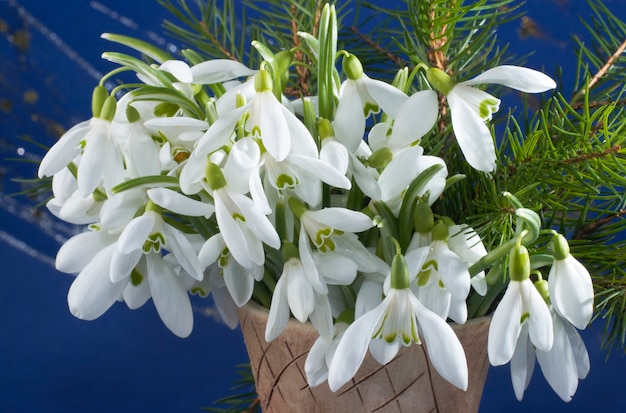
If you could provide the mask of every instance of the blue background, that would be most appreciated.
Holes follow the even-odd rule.
[[[67,309],[66,294],[73,277],[54,271],[53,258],[62,241],[78,230],[53,219],[44,211],[34,211],[36,200],[8,195],[21,189],[11,178],[33,178],[36,165],[6,160],[13,157],[35,162],[41,158],[42,150],[22,139],[27,136],[50,146],[60,130],[90,117],[90,93],[102,74],[113,67],[99,57],[104,50],[124,50],[99,38],[102,32],[122,33],[150,40],[173,51],[177,43],[164,38],[160,25],[167,14],[156,2],[115,0],[89,1],[0,0],[0,278],[0,412],[192,412],[229,393],[228,389],[235,378],[235,366],[248,360],[240,333],[216,322],[209,301],[194,301],[195,317],[194,333],[187,339],[178,339],[164,327],[150,302],[136,312],[119,303],[96,321],[86,322],[75,319]],[[592,361],[591,374],[581,383],[573,401],[565,404],[553,393],[537,369],[523,402],[516,402],[510,382],[508,367],[490,368],[480,412],[624,412],[626,404],[622,391],[626,360],[618,349],[605,361],[606,353],[599,348],[602,326],[600,322],[583,333]],[[519,55],[535,52],[528,60],[528,66],[552,73],[558,63],[566,68],[563,80],[567,91],[574,79],[571,34],[586,36],[577,16],[590,13],[585,2],[576,0],[530,0],[524,7],[539,29],[530,37],[520,36],[520,20],[507,24],[500,35],[513,44],[509,50]],[[626,1],[613,0],[605,3],[626,18]]]

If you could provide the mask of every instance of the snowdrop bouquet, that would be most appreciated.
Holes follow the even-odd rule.
[[[296,32],[298,48],[275,50],[258,39],[251,43],[261,59],[254,67],[233,59],[205,59],[186,49],[183,61],[145,42],[109,33],[102,37],[135,49],[150,61],[115,52],[103,53],[104,59],[118,64],[93,91],[92,118],[71,128],[51,147],[39,166],[39,177],[52,177],[53,198],[46,205],[58,218],[87,228],[63,244],[57,256],[57,270],[78,274],[68,293],[69,310],[79,319],[94,320],[120,300],[133,310],[151,299],[165,327],[181,338],[192,332],[193,316],[189,295],[212,296],[221,317],[230,328],[237,327],[237,308],[253,300],[270,309],[265,338],[268,342],[280,336],[291,317],[312,324],[319,333],[304,366],[311,387],[326,381],[335,391],[354,376],[368,351],[383,365],[393,359],[401,347],[425,342],[431,361],[441,376],[462,390],[469,386],[465,352],[447,321],[463,324],[469,318],[493,312],[487,352],[492,365],[510,364],[515,395],[521,400],[537,360],[548,382],[563,400],[569,401],[590,368],[587,353],[578,331],[585,328],[593,316],[594,290],[589,272],[571,255],[565,232],[544,225],[541,208],[527,207],[512,193],[496,190],[506,229],[496,235],[471,227],[476,217],[464,216],[465,207],[473,201],[460,195],[463,185],[487,185],[505,171],[507,153],[499,151],[490,123],[501,102],[481,85],[498,84],[526,93],[552,92],[557,83],[539,71],[512,65],[488,67],[469,79],[459,78],[435,57],[399,69],[391,82],[370,77],[360,58],[347,49],[338,50],[336,11],[327,4],[318,16],[316,32]],[[304,69],[315,80],[315,93],[293,93],[291,80]],[[130,72],[137,76],[112,88],[110,79]],[[450,198],[462,206],[452,214],[443,207]]]

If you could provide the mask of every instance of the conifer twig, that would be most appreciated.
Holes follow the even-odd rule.
[[[585,94],[586,90],[590,89],[599,81],[601,77],[605,75],[613,63],[626,49],[626,40],[624,40],[614,53],[598,71],[590,80],[586,88],[581,88],[575,95],[572,100],[576,100],[580,97]]]

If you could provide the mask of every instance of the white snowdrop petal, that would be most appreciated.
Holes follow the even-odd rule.
[[[153,202],[159,206],[177,214],[187,216],[203,216],[207,218],[211,216],[214,212],[214,206],[208,202],[204,202],[192,199],[175,191],[165,188],[152,188],[147,191],[148,195]]]
[[[356,374],[364,359],[368,349],[374,330],[384,313],[385,307],[383,302],[378,307],[356,319],[348,328],[345,332],[338,346],[332,361],[329,367],[328,382],[331,391],[335,392]]]
[[[135,250],[140,250],[151,233],[155,226],[156,219],[154,213],[145,213],[131,221],[122,232],[118,240],[117,249],[120,253],[128,254]]]
[[[167,224],[163,224],[163,230],[165,237],[165,247],[172,252],[177,261],[185,271],[195,279],[199,281],[203,280],[203,272],[200,263],[193,247],[190,242],[184,234],[178,230]]]
[[[466,390],[468,385],[468,376],[467,363],[464,350],[456,335],[449,324],[427,309],[415,299],[413,303],[422,336],[428,350],[429,357],[434,367],[441,376],[456,387],[462,390]]]
[[[279,336],[287,325],[290,317],[289,306],[287,298],[287,281],[284,273],[279,279],[275,288],[269,311],[268,320],[265,333],[265,341],[270,342]]]
[[[215,263],[220,256],[225,247],[225,244],[222,237],[221,233],[217,233],[204,242],[198,254],[198,258],[200,263],[202,267],[207,267]]]
[[[488,127],[476,112],[469,106],[464,101],[462,97],[453,91],[447,97],[451,112],[453,130],[460,148],[468,163],[475,169],[485,172],[492,172],[496,166],[496,158],[495,147],[491,133]]]
[[[371,218],[364,214],[358,211],[354,211],[346,208],[333,207],[330,207],[319,210],[306,212],[314,220],[331,228],[343,231],[356,233],[364,231],[372,227],[374,224]]]
[[[537,359],[544,376],[552,388],[563,401],[567,402],[571,401],[572,397],[575,393],[578,386],[578,377],[576,365],[569,340],[562,323],[557,317],[553,317],[554,331],[554,339],[552,347],[548,352],[537,350]]]
[[[300,260],[293,259],[285,263],[284,273],[287,274],[287,297],[291,311],[296,319],[303,323],[307,320],[309,315],[313,310],[315,302],[313,290],[311,286],[306,280],[305,273]]]
[[[185,83],[190,83],[193,81],[193,77],[192,72],[190,68],[185,62],[178,60],[169,60],[164,62],[159,66],[159,70],[167,72],[171,74],[178,80]]]
[[[555,260],[549,274],[549,291],[553,306],[558,313],[579,329],[585,329],[590,321],[593,314],[593,304],[594,296],[593,287],[590,276],[586,268],[570,255],[564,260]]]
[[[461,299],[465,299],[469,293],[470,289],[470,277],[467,264],[463,261],[454,253],[447,248],[446,244],[440,249],[438,259],[439,275],[444,284],[446,289],[455,297]]]
[[[416,93],[409,97],[400,108],[394,121],[392,131],[390,142],[394,147],[405,147],[410,145],[419,140],[434,126],[438,116],[438,104],[436,91],[428,90],[424,90]]]
[[[70,311],[75,317],[85,320],[94,320],[106,312],[120,297],[126,285],[126,282],[112,283],[109,276],[109,263],[115,247],[114,245],[110,245],[98,253],[84,269],[78,275],[70,287],[67,298]]]
[[[229,59],[214,59],[197,64],[190,68],[193,76],[193,83],[200,84],[212,84],[219,83],[239,77],[250,76],[257,72],[240,63]]]
[[[103,154],[107,154],[109,149],[108,146],[113,142],[109,142],[110,138],[110,128],[108,127],[93,129],[88,138],[78,167],[77,178],[78,186],[81,196],[86,197],[92,193],[100,183],[104,175],[105,167],[105,162],[102,162]]]
[[[532,375],[533,366],[535,362],[535,358],[534,351],[528,340],[528,326],[524,325],[518,338],[514,353],[511,359],[510,364],[511,379],[515,395],[518,401],[521,401],[530,379]]]
[[[509,284],[505,293],[497,307],[493,315],[489,330],[488,341],[488,355],[491,364],[495,366],[503,365],[510,361],[513,355],[518,337],[521,331],[522,302],[520,294],[520,283],[512,280]]]
[[[529,317],[527,321],[529,325],[529,334],[531,341],[538,350],[547,351],[552,347],[554,332],[551,314],[547,305],[537,290],[529,279],[522,282],[522,290],[526,300],[527,310],[529,313]]]
[[[402,346],[401,342],[397,340],[391,343],[387,343],[384,339],[373,339],[370,343],[369,349],[371,354],[378,363],[385,365],[391,361],[397,354],[399,350]]]
[[[81,153],[79,146],[80,141],[90,129],[95,121],[88,120],[79,123],[67,131],[48,151],[40,163],[37,175],[41,178],[48,176],[52,176],[56,174],[68,165],[75,157]]]
[[[66,241],[59,250],[56,256],[55,266],[57,270],[67,273],[76,273],[82,270],[94,257],[98,253],[107,246],[114,242],[115,237],[108,235],[105,230],[99,230],[95,231],[87,231],[74,236]]]
[[[252,295],[254,286],[254,279],[249,274],[247,269],[240,265],[234,260],[230,260],[226,267],[223,268],[224,280],[227,288],[235,304],[239,307],[241,307],[249,301]]]
[[[503,65],[492,68],[469,80],[461,83],[466,85],[483,84],[500,84],[527,93],[539,93],[556,88],[556,83],[548,76],[538,71],[529,68],[507,65]]]
[[[153,254],[147,256],[148,272],[147,276],[150,290],[157,313],[167,328],[179,337],[184,338],[190,335],[193,328],[193,315],[190,300],[186,290],[181,280],[176,274],[161,258]]]
[[[406,94],[394,86],[379,80],[370,78],[364,74],[361,78],[369,94],[385,113],[392,118],[397,118],[399,109],[407,101],[408,97]]]
[[[336,138],[351,152],[355,152],[364,136],[365,128],[365,117],[360,98],[355,85],[353,81],[348,80],[343,85],[333,124]]]

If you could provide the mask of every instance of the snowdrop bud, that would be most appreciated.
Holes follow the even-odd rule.
[[[296,217],[300,218],[304,213],[308,211],[307,207],[298,199],[294,197],[290,197],[288,201],[288,204],[290,208]]]
[[[222,171],[219,166],[211,162],[208,162],[205,172],[205,178],[212,190],[217,190],[222,188],[226,186],[226,181]]]
[[[534,284],[536,288],[539,292],[541,296],[548,305],[550,304],[549,290],[548,281],[543,279],[537,280]]]
[[[113,120],[115,113],[117,105],[116,99],[112,96],[108,96],[104,102],[100,115],[100,118],[109,122]]]
[[[426,201],[419,200],[415,208],[414,213],[414,223],[416,232],[424,234],[430,233],[434,228],[434,216],[432,211],[430,207]]]
[[[440,69],[436,68],[431,68],[427,70],[426,75],[427,78],[430,83],[436,90],[445,95],[449,94],[456,84],[449,75]]]
[[[286,85],[289,80],[289,73],[288,69],[293,59],[293,52],[288,50],[284,50],[275,54],[275,58],[278,64],[278,68],[282,85]]]
[[[368,158],[368,162],[371,167],[378,169],[382,169],[386,167],[393,159],[393,154],[391,150],[387,147],[383,147],[375,152]]]
[[[140,114],[138,110],[129,104],[126,108],[126,115],[127,119],[131,124],[140,120]]]
[[[94,118],[99,118],[102,110],[103,105],[109,94],[104,86],[98,86],[94,88],[92,95],[92,113]]]
[[[432,233],[432,240],[435,241],[442,241],[447,242],[449,238],[449,231],[447,225],[440,221],[438,221],[434,226]]]
[[[408,265],[403,255],[399,251],[394,257],[392,261],[390,279],[390,287],[397,290],[408,289],[410,285],[410,281]]]
[[[552,244],[554,251],[554,258],[557,260],[565,260],[569,256],[570,252],[569,246],[567,241],[563,235],[558,234],[552,239]]]
[[[299,257],[299,253],[298,248],[294,244],[290,242],[287,242],[283,244],[282,249],[281,248],[282,252],[283,261],[286,262],[294,258],[298,259]]]
[[[324,118],[320,118],[317,124],[317,127],[320,138],[322,141],[326,138],[335,136],[335,133],[332,124],[329,120]]]
[[[359,59],[353,54],[349,54],[348,56],[344,58],[342,64],[344,72],[349,79],[354,80],[360,79],[363,74],[363,67]]]
[[[528,251],[523,245],[516,245],[511,251],[509,255],[509,275],[511,281],[516,281],[520,282],[528,279],[530,275],[530,261]]]
[[[272,91],[273,84],[271,74],[266,70],[260,70],[255,76],[254,85],[255,91],[259,93],[267,91]]]

